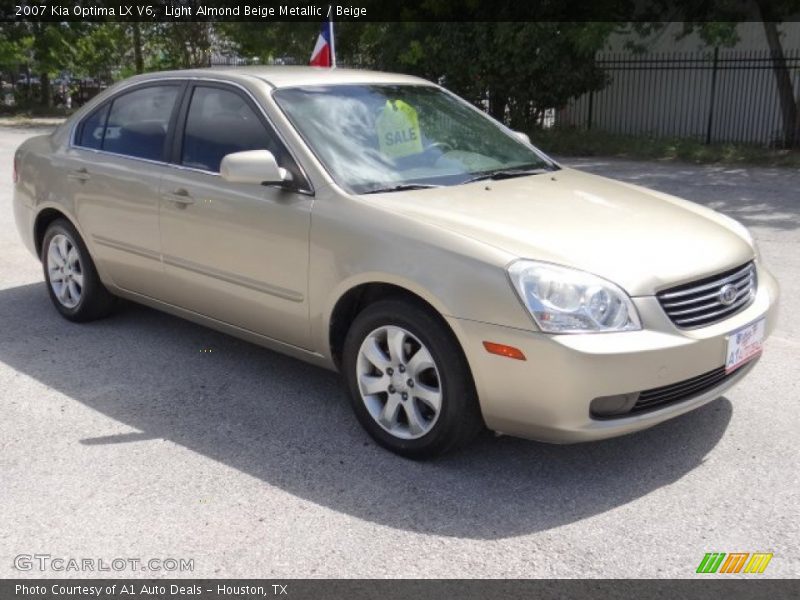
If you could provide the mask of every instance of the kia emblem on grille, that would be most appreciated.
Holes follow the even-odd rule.
[[[726,284],[720,289],[719,296],[719,300],[723,305],[727,306],[731,305],[735,301],[738,289],[734,285],[730,284]]]

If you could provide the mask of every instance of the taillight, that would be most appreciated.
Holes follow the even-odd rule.
[[[17,184],[18,180],[18,160],[16,156],[15,155],[13,162],[13,170],[12,175],[13,183]]]

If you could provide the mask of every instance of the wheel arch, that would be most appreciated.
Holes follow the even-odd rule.
[[[446,319],[444,311],[419,293],[400,284],[383,281],[366,281],[352,286],[339,296],[330,313],[327,330],[329,351],[333,362],[337,369],[341,366],[342,351],[347,334],[352,324],[360,312],[370,305],[378,301],[386,299],[402,299],[426,309],[439,320],[452,335],[455,341],[461,346],[459,338]]]
[[[58,219],[63,219],[69,222],[79,233],[86,243],[85,238],[73,219],[62,209],[51,206],[49,206],[40,210],[37,214],[34,220],[34,243],[37,257],[41,258],[42,246],[45,234],[50,224]]]

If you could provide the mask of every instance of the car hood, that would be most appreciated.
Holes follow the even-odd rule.
[[[665,194],[571,169],[563,169],[555,172],[506,180],[478,182],[464,185],[375,195],[374,199],[385,209],[474,239],[503,250],[517,257],[546,261],[585,270],[615,282],[633,296],[651,295],[659,290],[731,268],[751,260],[755,254],[745,229],[733,220],[705,207]]]

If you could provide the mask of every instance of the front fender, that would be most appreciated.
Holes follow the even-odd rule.
[[[519,301],[507,274],[506,266],[515,257],[504,251],[462,235],[401,215],[382,210],[368,201],[331,193],[316,200],[312,220],[309,278],[309,311],[314,350],[330,357],[329,336],[331,316],[338,300],[354,287],[367,283],[386,283],[400,287],[424,299],[443,316],[490,323],[528,330],[536,328]]]

